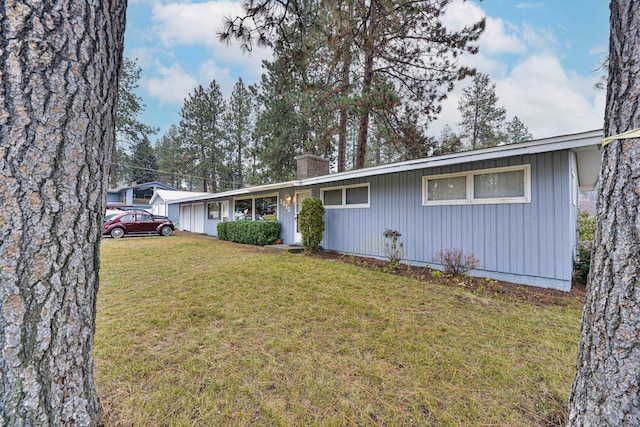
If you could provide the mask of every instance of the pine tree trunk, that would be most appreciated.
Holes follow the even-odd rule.
[[[355,169],[359,169],[364,168],[365,164],[367,148],[369,124],[371,108],[371,90],[373,82],[373,71],[375,50],[374,39],[377,15],[377,6],[375,1],[371,1],[370,8],[370,16],[367,25],[364,30],[366,37],[363,48],[364,62],[362,89],[362,104],[360,108],[360,113],[357,148]]]
[[[600,188],[597,205],[597,223],[596,238],[582,320],[582,334],[577,362],[577,375],[573,385],[569,408],[569,426],[640,426],[640,156],[640,139],[613,141],[604,149],[600,175]],[[605,135],[615,135],[630,129],[640,128],[640,37],[640,0],[612,0],[609,74],[605,120]]]
[[[84,426],[97,424],[101,411],[93,377],[93,351],[101,232],[109,165],[114,142],[114,112],[123,42],[126,0],[7,1],[0,3],[2,30],[0,45],[0,222],[0,426]]]
[[[344,172],[346,167],[346,148],[347,138],[348,116],[348,111],[346,106],[342,104],[339,109],[338,145],[337,166],[337,172]],[[342,78],[340,93],[342,97],[347,95],[351,83],[350,80],[350,74],[351,60],[349,51],[346,49],[342,56],[342,68],[341,72]]]

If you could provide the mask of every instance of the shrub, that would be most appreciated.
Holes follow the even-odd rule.
[[[586,211],[580,211],[578,218],[577,232],[578,234],[577,255],[574,264],[575,277],[577,282],[583,284],[587,283],[590,268],[591,254],[595,237],[596,223],[596,219],[594,216],[590,216]]]
[[[305,250],[314,253],[318,252],[325,228],[324,217],[325,209],[321,200],[314,198],[306,198],[303,202],[298,218],[298,224],[302,238],[302,243]]]
[[[593,243],[595,238],[596,224],[596,219],[594,216],[590,216],[586,211],[579,211],[577,230],[578,234],[578,248],[590,249],[593,247]]]
[[[279,238],[281,226],[280,222],[262,221],[235,221],[231,222],[222,222],[217,225],[218,239],[239,243],[257,245],[265,245],[274,244]]]
[[[401,238],[401,233],[397,231],[393,230],[387,228],[383,234],[383,236],[387,239],[383,246],[383,250],[385,255],[389,260],[389,267],[394,270],[397,270],[404,255],[403,243],[398,243],[399,236]]]
[[[465,255],[461,249],[448,250],[440,250],[434,257],[434,261],[442,265],[445,273],[457,276],[459,275],[463,275],[477,268],[479,264],[479,260],[472,253]]]
[[[228,231],[227,233],[228,227],[226,226],[230,223],[226,222],[221,222],[217,224],[217,234],[219,239],[224,240],[229,240],[228,237]]]
[[[577,254],[574,264],[575,278],[578,283],[585,284],[587,283],[590,269],[591,253],[591,249],[579,248]]]

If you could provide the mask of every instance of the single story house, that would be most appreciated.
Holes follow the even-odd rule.
[[[388,228],[400,232],[405,251],[404,262],[441,268],[433,259],[440,250],[457,249],[474,254],[481,263],[472,275],[566,291],[570,290],[577,235],[576,230],[579,191],[592,189],[597,180],[601,156],[599,145],[603,136],[602,131],[596,130],[507,145],[330,174],[328,160],[308,155],[298,157],[298,176],[296,180],[183,199],[173,202],[179,205],[181,229],[216,236],[218,222],[242,219],[277,220],[282,224],[281,238],[284,243],[301,242],[296,220],[303,200],[308,197],[321,198],[326,209],[323,248],[360,256],[383,258],[384,231]]]
[[[155,192],[160,189],[167,190],[172,190],[176,191],[176,189],[170,186],[157,181],[150,182],[139,184],[135,183],[131,185],[107,190],[107,204],[112,203],[120,203],[127,206],[135,206],[144,209],[150,209],[149,203]]]
[[[174,202],[181,199],[187,198],[207,196],[213,196],[213,193],[199,192],[179,191],[173,190],[157,189],[149,201],[151,208],[151,213],[155,215],[161,215],[167,217],[178,226],[179,224],[179,207],[176,203],[170,204],[168,202]]]

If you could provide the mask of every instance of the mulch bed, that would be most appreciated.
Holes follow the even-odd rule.
[[[476,292],[514,301],[522,301],[537,305],[581,306],[586,292],[585,286],[574,282],[570,292],[548,289],[516,284],[508,282],[466,276],[462,277],[456,277],[442,274],[437,270],[426,267],[407,266],[403,264],[395,271],[390,270],[388,261],[377,259],[342,254],[332,251],[322,251],[313,256],[335,260],[356,265],[367,268],[374,269],[412,278],[420,281],[438,285],[469,289]]]

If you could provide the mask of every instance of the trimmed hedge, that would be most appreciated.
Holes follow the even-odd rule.
[[[264,221],[234,221],[230,222],[222,222],[217,225],[218,239],[239,243],[257,245],[263,246],[273,244],[279,239],[281,224],[278,222]]]

